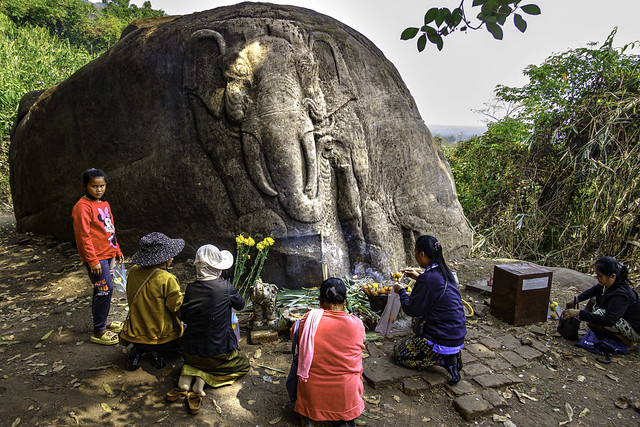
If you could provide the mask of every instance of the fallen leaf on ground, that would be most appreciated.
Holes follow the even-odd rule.
[[[525,404],[526,402],[523,397],[524,397],[522,393],[515,389],[513,389],[513,391],[517,397],[520,402],[520,403]]]
[[[273,383],[273,381],[272,377],[268,375],[265,375],[262,377],[263,381],[270,383]]]
[[[74,411],[70,411],[72,412],[69,412],[69,416],[76,422],[76,425],[79,425],[79,421]]]
[[[573,421],[573,409],[569,403],[567,402],[565,402],[565,409],[569,419],[569,423]]]
[[[395,395],[394,394],[393,399],[398,403],[400,403],[400,399],[401,400],[399,396]]]
[[[259,347],[255,352],[253,357],[256,358],[260,358],[261,356],[261,350]]]
[[[157,420],[156,423],[160,423],[169,417],[169,414],[166,415],[160,419]]]
[[[381,400],[380,396],[363,396],[363,400],[368,403],[373,404],[379,404]]]
[[[250,405],[254,405],[256,402],[256,400],[249,400],[247,403]]]
[[[55,367],[51,370],[54,372],[58,372],[65,368],[65,365],[59,365]]]
[[[364,411],[360,414],[368,418],[376,420],[380,419],[380,416],[375,415],[367,412],[368,411]]]
[[[58,335],[60,336],[62,332],[63,328],[63,326],[59,326],[58,329]]]
[[[357,419],[355,421],[355,425],[360,426],[364,426],[368,425],[365,421]]]
[[[580,375],[577,377],[577,381],[580,382],[582,382],[586,380],[586,377],[582,375]]]
[[[109,396],[112,396],[114,394],[113,391],[108,383],[104,382],[106,383],[103,383],[103,387],[106,392]]]
[[[76,346],[80,346],[80,345],[84,344],[84,341],[79,341],[75,343]]]
[[[214,407],[214,408],[219,415],[223,414],[222,413],[222,409],[221,408],[213,398],[212,397],[211,401]]]
[[[282,416],[280,416],[276,418],[269,421],[269,424],[272,425],[277,424],[280,420],[281,422]]]
[[[422,421],[423,423],[427,423],[431,421],[431,418],[427,417],[423,417]]]
[[[513,393],[509,390],[507,388],[502,394],[502,395],[505,399],[509,399],[513,397]]]
[[[21,421],[21,418],[19,417],[15,419],[11,426],[11,427],[15,427],[19,425]]]
[[[284,374],[286,374],[287,373],[283,370],[277,368],[273,368],[265,365],[262,365],[258,364],[257,366],[273,371],[278,372]]]
[[[493,417],[493,421],[496,422],[503,422],[507,421],[510,417],[510,415],[509,414],[505,415],[494,414]]]
[[[615,376],[611,374],[607,373],[606,376],[610,379],[616,382],[619,382],[619,379]]]
[[[21,357],[21,354],[17,354],[12,357],[6,360],[6,362],[8,362],[18,358]]]
[[[624,396],[620,396],[622,397],[617,398],[614,404],[617,408],[623,409],[627,409],[629,406],[629,401],[628,397]]]
[[[584,417],[588,414],[589,414],[590,410],[589,409],[585,407],[580,413],[578,416],[579,418],[583,418]]]
[[[23,361],[27,361],[32,359],[41,354],[44,354],[41,352],[37,352],[23,359]]]
[[[108,404],[103,402],[100,405],[104,411],[108,413],[112,413],[112,409],[111,408]]]
[[[108,365],[104,365],[92,367],[89,368],[90,372],[91,371],[103,370],[111,368],[118,368],[118,366],[114,364],[110,364]]]

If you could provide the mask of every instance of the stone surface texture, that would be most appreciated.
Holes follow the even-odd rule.
[[[392,265],[412,262],[415,237],[427,233],[440,238],[448,258],[463,256],[470,249],[471,235],[457,197],[449,165],[420,116],[415,103],[394,65],[363,35],[336,20],[307,9],[261,3],[244,3],[178,17],[143,20],[128,26],[118,44],[65,80],[47,90],[28,94],[22,99],[11,139],[10,160],[12,193],[18,230],[53,235],[60,241],[73,241],[70,212],[80,195],[80,172],[93,166],[107,172],[108,198],[112,206],[119,239],[126,255],[135,252],[139,238],[151,230],[186,239],[185,256],[207,242],[233,251],[235,234],[246,233],[258,238],[269,236],[277,239],[265,268],[264,279],[280,286],[316,285],[322,274],[321,262],[327,263],[329,275],[343,276],[349,270],[391,271]]]

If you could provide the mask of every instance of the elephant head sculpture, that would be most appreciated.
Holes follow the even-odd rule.
[[[318,222],[322,213],[321,199],[318,195],[318,164],[313,124],[326,117],[326,103],[318,80],[318,66],[309,47],[294,38],[293,42],[283,37],[263,35],[248,41],[234,52],[229,52],[223,36],[215,30],[203,29],[192,34],[192,55],[186,75],[185,87],[208,106],[209,112],[219,118],[224,115],[230,124],[237,126],[241,136],[242,152],[249,177],[264,196],[277,198],[284,212],[293,219],[305,223]],[[217,63],[202,67],[215,53],[219,54]],[[218,84],[211,87],[213,73],[220,73],[213,80]]]

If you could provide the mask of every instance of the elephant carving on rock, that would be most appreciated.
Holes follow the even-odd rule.
[[[411,263],[416,235],[429,234],[437,236],[451,257],[464,256],[470,247],[471,234],[458,201],[450,168],[441,150],[433,140],[397,70],[372,43],[356,31],[331,18],[303,8],[248,2],[184,16],[142,20],[131,24],[112,48],[53,88],[24,95],[12,133],[9,157],[13,200],[18,230],[55,235],[60,241],[73,240],[68,214],[80,194],[77,180],[83,170],[94,166],[104,170],[109,178],[109,197],[116,217],[119,243],[126,253],[135,251],[139,237],[153,230],[185,239],[187,255],[206,242],[232,249],[236,234],[247,233],[257,237],[272,236],[276,241],[264,268],[263,279],[285,287],[318,286],[324,263],[330,275],[341,276],[353,272],[389,272],[394,264]]]

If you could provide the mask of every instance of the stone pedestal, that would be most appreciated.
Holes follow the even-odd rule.
[[[278,334],[275,330],[271,329],[253,329],[250,334],[250,343],[253,345],[267,343],[277,343],[279,339]]]

